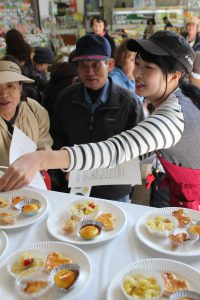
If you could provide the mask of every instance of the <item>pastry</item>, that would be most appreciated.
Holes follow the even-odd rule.
[[[11,267],[11,271],[16,274],[20,274],[21,272],[26,270],[30,268],[37,267],[42,267],[44,264],[42,257],[36,255],[38,254],[27,253],[25,252],[21,254],[17,260],[16,258],[16,260]]]
[[[111,213],[102,213],[102,214],[98,216],[96,220],[103,223],[103,230],[108,231],[110,231],[114,229],[116,224],[115,223],[115,216]]]
[[[62,255],[61,253],[57,252],[52,252],[54,253],[50,253],[47,257],[45,265],[45,268],[47,272],[51,271],[52,269],[58,266],[63,264],[67,264],[72,263],[72,260],[68,257]]]
[[[42,288],[43,289],[46,288],[48,285],[48,281],[29,281],[26,283],[26,287],[24,288],[24,292],[27,293],[31,294],[40,292]]]
[[[76,227],[76,225],[80,219],[76,216],[72,215],[67,221],[64,226],[63,229],[65,233],[69,234],[73,233]]]
[[[39,208],[37,204],[25,204],[27,205],[23,206],[22,211],[24,214],[31,215],[37,213],[37,212]]]
[[[184,209],[179,209],[174,211],[173,210],[172,215],[176,218],[177,218],[180,227],[184,227],[191,222],[192,222],[192,220],[189,216],[185,211]]]
[[[164,293],[166,296],[170,296],[173,293],[179,290],[188,289],[189,289],[189,284],[187,280],[180,278],[175,274],[171,272],[165,272],[163,273],[162,274],[162,278],[164,283],[165,289]]]
[[[5,207],[9,206],[9,202],[1,198],[0,199],[0,208],[7,208]]]
[[[100,231],[98,227],[94,225],[86,225],[82,227],[79,232],[80,236],[85,239],[92,239],[96,237],[100,234]]]
[[[173,250],[174,250],[179,246],[184,245],[182,244],[186,241],[189,241],[190,239],[190,238],[189,234],[185,232],[180,232],[182,233],[175,234],[171,234],[170,233],[169,238],[171,241],[171,245]]]
[[[17,196],[12,199],[12,204],[14,204],[14,205],[25,199],[25,197],[21,196]]]
[[[60,269],[54,276],[54,282],[56,286],[63,289],[67,289],[71,286],[73,285],[73,284],[76,280],[77,276],[76,272],[71,270],[65,269]]]
[[[200,237],[200,225],[194,224],[195,225],[191,225],[189,228],[189,232],[192,234],[198,234]]]
[[[10,211],[11,212],[1,212],[0,215],[0,225],[10,225],[15,223],[16,221],[15,217],[15,213]]]

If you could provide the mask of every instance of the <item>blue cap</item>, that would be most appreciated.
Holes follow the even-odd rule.
[[[89,34],[82,37],[77,41],[76,46],[74,57],[72,60],[73,61],[94,60],[104,60],[111,57],[111,48],[110,44],[107,39],[101,36],[94,34]]]

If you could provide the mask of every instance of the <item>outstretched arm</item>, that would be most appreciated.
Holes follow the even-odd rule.
[[[23,187],[27,185],[31,182],[38,171],[46,169],[51,169],[68,168],[70,164],[70,159],[69,154],[67,150],[61,150],[57,151],[39,151],[23,155],[23,156],[19,158],[10,166],[5,174],[1,177],[0,182],[0,191],[6,191]]]

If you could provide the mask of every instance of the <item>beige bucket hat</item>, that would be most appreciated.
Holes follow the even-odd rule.
[[[15,63],[10,61],[0,61],[0,84],[11,82],[22,81],[20,82],[31,83],[35,81],[31,79],[23,75],[22,75],[20,67]]]
[[[185,23],[188,24],[193,23],[197,25],[199,25],[200,21],[200,20],[197,16],[193,16],[189,18],[187,18],[185,19]]]

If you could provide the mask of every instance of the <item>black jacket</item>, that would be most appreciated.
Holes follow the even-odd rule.
[[[130,129],[133,127],[144,118],[142,106],[137,99],[134,99],[131,93],[115,84],[111,81],[111,87],[110,96],[107,102],[103,104],[93,113],[91,113],[84,101],[83,84],[81,83],[75,84],[63,90],[57,99],[54,108],[54,114],[51,118],[51,132],[54,143],[53,149],[59,149],[63,146],[72,146],[75,144],[79,144],[91,142],[97,142],[105,140],[125,130]],[[113,186],[100,186],[92,188],[91,196],[101,198],[115,200],[129,194],[131,187],[128,185],[115,185]]]
[[[113,59],[114,55],[114,54],[116,47],[114,40],[107,32],[107,30],[104,36],[109,42],[111,47],[111,56]]]
[[[73,83],[78,81],[78,69],[77,65],[78,64],[65,62],[66,63],[57,64],[54,69],[55,70],[52,70],[50,79],[46,85],[44,91],[44,96],[42,104],[47,110],[49,114],[49,116],[53,113],[54,113],[53,109],[55,100],[60,92],[65,88]]]
[[[197,34],[195,41],[195,42],[192,48],[195,50],[193,51],[200,51],[200,36]],[[184,37],[187,39],[188,32],[187,34],[187,32],[183,32],[182,35]]]

